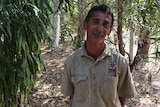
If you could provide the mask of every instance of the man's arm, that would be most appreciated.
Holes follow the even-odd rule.
[[[122,107],[125,107],[126,99],[126,98],[119,97],[119,99],[121,103]]]

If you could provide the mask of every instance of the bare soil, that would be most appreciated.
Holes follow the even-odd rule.
[[[33,107],[67,107],[68,101],[68,99],[63,97],[63,96],[60,91],[61,86],[60,85],[61,75],[60,75],[64,68],[63,66],[63,62],[68,55],[73,51],[73,47],[69,46],[66,45],[68,44],[62,44],[57,48],[49,48],[48,46],[44,46],[42,49],[42,54],[44,61],[46,71],[38,72],[37,74],[37,78],[35,86],[29,93],[29,97],[30,103]],[[126,107],[160,107],[160,72],[157,72],[159,68],[154,65],[150,64],[152,63],[146,63],[148,64],[140,63],[133,72],[133,77],[134,79],[137,92],[137,96],[135,98],[129,99],[127,100]]]

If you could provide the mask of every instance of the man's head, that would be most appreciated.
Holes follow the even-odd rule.
[[[107,35],[109,36],[111,32],[113,25],[114,17],[113,19],[113,14],[110,9],[109,7],[104,4],[100,5],[98,5],[91,8],[88,13],[85,20],[84,21],[83,25],[85,30],[87,31],[87,39],[88,43],[95,44],[103,44],[106,36]]]
[[[96,11],[100,11],[104,13],[106,13],[111,16],[112,20],[111,27],[113,26],[114,20],[114,16],[109,6],[108,6],[104,4],[100,4],[102,5],[97,5],[91,8],[88,13],[85,19],[87,22],[88,22],[92,14]]]

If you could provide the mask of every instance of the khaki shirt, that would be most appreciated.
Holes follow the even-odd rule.
[[[64,64],[64,72],[62,73],[61,90],[63,95],[66,96],[71,96],[71,100],[70,105],[69,107],[121,107],[120,100],[119,102],[119,97],[125,98],[129,98],[134,97],[136,92],[135,89],[131,73],[126,59],[120,54],[110,49],[105,48],[105,49],[101,55],[96,61],[91,57],[87,55],[84,45],[83,46],[70,55],[65,61]]]

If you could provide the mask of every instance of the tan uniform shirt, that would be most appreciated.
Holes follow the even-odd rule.
[[[64,96],[71,96],[71,100],[70,105],[69,107],[121,107],[120,100],[119,102],[119,97],[125,98],[129,98],[134,97],[136,92],[134,87],[132,78],[130,70],[126,59],[121,55],[111,50],[106,48],[99,58],[96,61],[91,57],[87,55],[84,45],[81,48],[77,50],[73,53],[65,60],[64,66],[64,71],[62,74],[62,84],[61,90]]]

